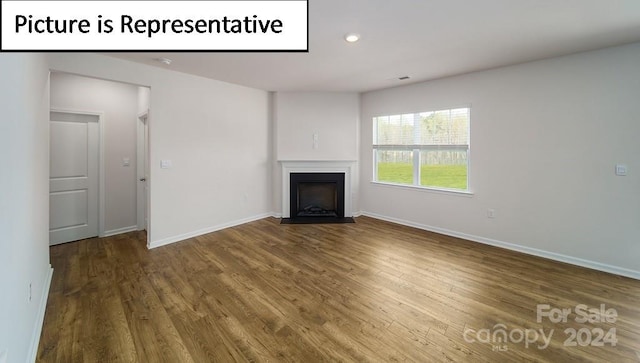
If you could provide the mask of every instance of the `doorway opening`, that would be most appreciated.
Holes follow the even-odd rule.
[[[84,225],[97,226],[97,230],[92,227],[92,233],[64,238],[51,238],[50,243],[62,243],[90,237],[106,237],[129,232],[149,229],[149,152],[150,88],[126,83],[61,72],[51,71],[50,76],[50,107],[53,116],[50,137],[51,152],[50,177],[50,223],[53,233],[78,229]],[[61,182],[71,183],[75,177],[92,178],[88,172],[80,167],[69,169],[73,163],[83,164],[85,159],[96,160],[93,156],[87,157],[84,152],[88,148],[98,148],[97,174],[98,186],[94,188],[87,188],[75,181],[77,189],[60,189]],[[82,123],[74,118],[89,117],[85,115],[97,115],[98,121],[87,123],[89,130],[97,124],[98,136],[88,136],[87,130],[80,130]],[[98,198],[90,197],[92,189],[98,189]],[[60,167],[68,167],[66,171],[60,172]],[[97,216],[98,223],[89,222],[94,220]],[[147,246],[150,237],[146,234]],[[92,212],[97,206],[98,213]],[[70,137],[75,132],[76,137]]]

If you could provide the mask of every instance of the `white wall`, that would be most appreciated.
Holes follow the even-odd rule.
[[[465,236],[474,239],[640,278],[640,143],[638,139],[640,132],[637,105],[640,92],[640,44],[624,46],[546,60],[364,94],[362,100],[361,167],[361,208],[367,213],[438,231]],[[370,183],[372,172],[372,116],[435,109],[471,104],[471,151],[470,188],[475,194],[471,197],[382,186]],[[625,163],[629,168],[629,176],[614,176],[615,163]],[[488,219],[485,214],[488,208],[496,209],[496,219]]]
[[[358,150],[359,95],[355,93],[302,92],[278,92],[275,96],[275,110],[277,149],[277,160],[357,160]],[[317,148],[314,148],[313,135],[318,134]]]
[[[7,362],[22,362],[33,361],[37,348],[51,275],[49,260],[49,205],[48,186],[49,164],[48,119],[49,89],[47,64],[44,55],[34,54],[10,54],[2,53],[0,57],[0,107],[2,114],[0,121],[0,153],[3,157],[3,167],[0,173],[0,357],[6,354]],[[29,302],[29,283],[32,295]]]
[[[51,74],[51,108],[100,112],[104,114],[103,138],[104,142],[105,200],[104,230],[106,234],[110,234],[114,231],[135,228],[137,223],[136,216],[136,126],[138,111],[138,87],[129,84],[107,81],[58,72]],[[123,158],[127,158],[131,161],[129,166],[123,166]]]
[[[138,106],[137,111],[139,116],[148,111],[149,111],[150,105],[150,89],[147,87],[138,87]]]
[[[273,94],[272,106],[273,104],[272,122],[274,130],[272,134],[275,158],[272,171],[273,175],[273,210],[279,215],[282,211],[282,170],[279,161],[353,161],[357,163],[359,147],[359,131],[360,97],[358,93],[334,92],[278,92]],[[352,175],[352,210],[358,211],[358,197],[359,175]],[[314,134],[318,135],[317,147],[314,147]]]
[[[166,244],[234,224],[268,215],[271,209],[271,178],[268,96],[267,92],[121,60],[97,54],[52,54],[50,60],[52,69],[72,73],[151,87],[152,116],[149,123],[150,165],[150,196],[149,233],[151,246]],[[172,160],[173,168],[160,169],[160,159]]]

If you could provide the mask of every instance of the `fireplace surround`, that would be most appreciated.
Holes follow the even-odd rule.
[[[283,219],[288,219],[292,218],[291,211],[291,174],[302,173],[308,174],[337,173],[344,175],[344,205],[341,209],[343,218],[352,217],[352,199],[354,176],[356,165],[356,161],[299,161],[279,160],[282,169],[281,180],[281,188],[282,213],[281,215]]]

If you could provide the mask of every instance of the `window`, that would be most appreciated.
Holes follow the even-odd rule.
[[[468,191],[468,164],[470,133],[470,107],[397,115],[373,117],[373,139],[374,181],[388,183],[440,189]]]

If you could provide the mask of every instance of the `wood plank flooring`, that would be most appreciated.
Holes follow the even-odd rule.
[[[280,225],[277,219],[269,218],[147,251],[144,233],[131,233],[107,238],[86,240],[50,247],[54,273],[37,360],[41,362],[293,362],[429,362],[452,361],[504,362],[523,361],[560,362],[640,362],[640,281],[594,271],[360,216],[355,224],[317,225]],[[537,304],[548,304],[550,308],[571,308],[566,322],[536,321]],[[592,309],[615,309],[617,316],[607,323],[601,314],[589,314],[595,322],[579,323],[575,307],[581,303]],[[615,347],[610,339],[601,339],[608,331],[615,331]],[[552,337],[546,348],[540,332]],[[578,334],[571,341],[571,328]]]

